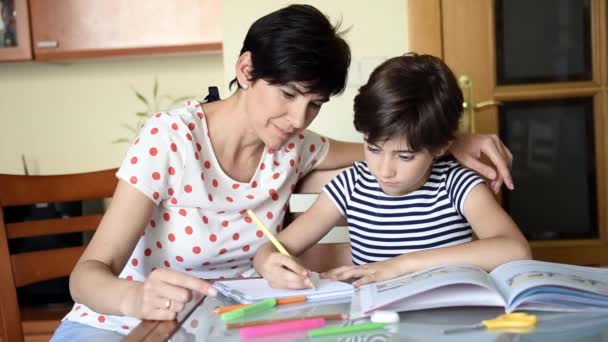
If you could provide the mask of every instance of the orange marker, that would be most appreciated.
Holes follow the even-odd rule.
[[[277,299],[277,305],[284,304],[289,304],[294,303],[305,302],[307,297],[303,296],[296,296],[294,297],[289,297],[285,298]],[[232,305],[228,306],[218,307],[214,309],[214,312],[219,314],[227,312],[245,307],[250,305],[252,304],[238,304],[236,305]]]
[[[238,304],[236,305],[232,305],[228,306],[218,307],[214,309],[214,312],[219,314],[224,313],[238,309],[248,306],[252,304]]]
[[[277,304],[288,304],[295,303],[304,302],[306,301],[306,297],[304,296],[297,296],[293,297],[290,297],[277,299]]]

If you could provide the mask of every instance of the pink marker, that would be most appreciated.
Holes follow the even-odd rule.
[[[299,331],[313,329],[325,326],[326,322],[325,319],[319,318],[313,319],[299,319],[291,321],[249,327],[240,329],[239,334],[242,338],[251,338],[275,334],[279,334],[287,332]]]

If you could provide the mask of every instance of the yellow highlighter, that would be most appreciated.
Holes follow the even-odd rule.
[[[443,330],[443,334],[449,334],[463,332],[471,330],[482,329],[487,328],[488,330],[495,331],[517,333],[525,333],[534,330],[537,322],[537,316],[521,312],[515,312],[513,313],[504,314],[492,319],[480,321],[481,323],[469,326]]]
[[[292,257],[288,251],[285,248],[267,227],[261,222],[253,211],[248,209],[247,212],[252,219],[259,228],[263,231],[265,235],[267,235],[271,242],[274,246],[280,253],[289,257]],[[316,290],[316,286],[315,286],[313,278],[311,276],[311,282],[312,288]]]

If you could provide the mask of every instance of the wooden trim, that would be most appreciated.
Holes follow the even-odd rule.
[[[24,338],[24,342],[48,342],[52,336],[52,334],[35,334],[33,335],[25,335]]]
[[[9,48],[0,48],[0,53],[2,56],[1,61],[13,61],[32,60],[32,55],[29,17],[28,0],[15,0],[14,3],[15,7],[15,11],[17,14],[17,25],[16,29],[17,35],[17,46]]]
[[[52,219],[23,222],[18,223],[6,224],[7,234],[9,239],[32,237],[77,232],[94,231],[98,226],[103,216],[101,215],[93,215],[87,216]]]
[[[134,48],[112,49],[87,50],[75,51],[63,51],[43,50],[39,49],[35,51],[35,60],[40,61],[66,60],[73,59],[116,57],[144,55],[162,55],[184,53],[221,53],[223,48],[223,44],[219,42],[213,43],[156,47],[146,47]]]
[[[22,326],[23,332],[24,330],[24,335],[36,335],[51,334],[60,326],[61,320],[69,311],[68,310],[62,314],[64,315],[53,320],[37,321],[23,321]]]
[[[592,0],[590,8],[591,33],[591,54],[592,76],[592,80],[597,83],[602,83],[602,76],[601,59],[603,47],[603,43],[601,42],[602,32],[605,29],[600,26],[605,23],[602,19],[603,16],[601,12],[601,3],[606,0]]]
[[[145,336],[144,341],[166,341],[172,336],[174,332],[178,330],[182,322],[178,322],[174,320],[172,321],[164,321],[159,323],[149,334]]]
[[[595,119],[601,121],[595,125],[596,131],[600,132],[596,138],[596,146],[598,159],[596,163],[598,172],[598,222],[601,228],[600,233],[600,237],[604,242],[608,244],[608,158],[608,88],[608,45],[607,41],[608,33],[608,0],[601,0],[596,7],[598,12],[599,32],[599,38],[597,43],[599,47],[599,60],[598,67],[600,75],[599,80],[602,86],[602,90],[595,100],[596,108],[599,108]],[[608,254],[608,250],[604,253]]]
[[[72,247],[15,254],[10,256],[14,277],[14,282],[16,287],[20,287],[42,281],[62,277],[70,274],[85,249],[85,246]],[[51,260],[55,266],[42,269],[40,266],[33,267],[30,265],[40,265],[50,261]],[[36,269],[36,273],[31,271]]]
[[[605,243],[596,239],[581,239],[579,240],[551,240],[531,241],[530,243],[532,247],[545,248],[550,248],[572,246],[583,249],[586,248],[595,248],[599,246],[603,246]]]
[[[58,202],[91,199],[96,199],[110,197],[113,193],[118,181],[115,175],[117,169],[110,169],[106,170],[73,175],[61,175],[31,176],[0,174],[0,205],[5,206],[27,205],[39,203]],[[78,184],[80,187],[74,187],[73,184]]]
[[[68,313],[69,313],[73,305],[71,304],[50,304],[45,306],[25,307],[21,307],[21,317],[23,330],[25,335],[53,333],[60,323],[61,319]]]
[[[596,205],[597,213],[597,220],[598,238],[605,243],[608,242],[608,228],[606,224],[606,212],[608,209],[606,206],[606,174],[605,170],[606,154],[607,150],[604,148],[605,134],[606,134],[604,120],[605,120],[604,115],[606,108],[602,105],[603,97],[601,91],[593,97],[594,121],[594,140],[596,172],[596,187],[597,201]],[[605,253],[608,255],[608,248]]]
[[[156,321],[144,320],[133,329],[123,340],[123,342],[137,342],[142,341],[156,329],[161,323],[160,321]]]
[[[441,5],[441,0],[408,0],[408,14],[407,18],[408,22],[409,51],[430,54],[442,58],[444,57],[442,42]]]
[[[536,85],[499,86],[494,89],[494,99],[501,101],[527,100],[530,99],[549,99],[573,97],[580,97],[593,96],[602,89],[601,85],[591,82],[569,82],[565,83],[555,83]]]
[[[20,318],[20,313],[19,306],[15,289],[15,283],[11,264],[11,260],[8,245],[8,241],[6,237],[6,232],[4,228],[3,213],[0,207],[0,288],[2,288],[2,300],[0,300],[0,316],[2,320],[0,328],[3,335],[7,341],[19,341],[23,340],[23,333]]]
[[[584,265],[608,265],[608,243],[604,243],[591,246],[586,246],[585,248],[575,245],[550,246],[544,245],[538,245],[533,242],[531,244],[533,257],[535,260],[539,260],[562,263]]]
[[[487,32],[488,37],[487,37],[489,44],[487,54],[488,52],[488,65],[490,72],[488,76],[488,81],[494,89],[490,94],[492,98],[489,100],[496,100],[495,92],[497,85],[497,63],[496,48],[497,44],[496,39],[496,14],[494,9],[495,7],[495,1],[491,0],[492,4],[491,5],[492,10],[489,11],[489,20],[491,28]],[[498,120],[498,109],[495,107],[493,107],[493,116],[494,114],[497,122]],[[497,123],[497,129],[499,128]]]
[[[604,0],[599,2],[598,8],[599,18],[598,17],[599,25],[599,42],[598,40],[599,48],[599,74],[600,72],[599,82],[606,88],[608,81],[608,43],[606,42],[608,35],[608,0]]]

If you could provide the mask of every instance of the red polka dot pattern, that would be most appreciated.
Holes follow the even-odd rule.
[[[135,248],[119,277],[144,281],[155,268],[170,268],[204,278],[237,277],[250,268],[255,250],[269,239],[258,229],[247,214],[245,209],[253,209],[267,226],[280,231],[288,198],[297,180],[321,162],[329,144],[315,133],[305,131],[291,138],[280,148],[267,148],[258,163],[259,167],[251,171],[249,180],[232,178],[217,162],[218,158],[213,155],[212,144],[202,108],[195,100],[185,107],[158,113],[146,123],[135,143],[130,148],[117,175],[144,194],[158,203]],[[81,319],[88,324],[114,330],[132,329],[130,321],[123,321],[122,317],[104,315],[103,323],[99,320],[100,315],[83,307],[69,319]]]

